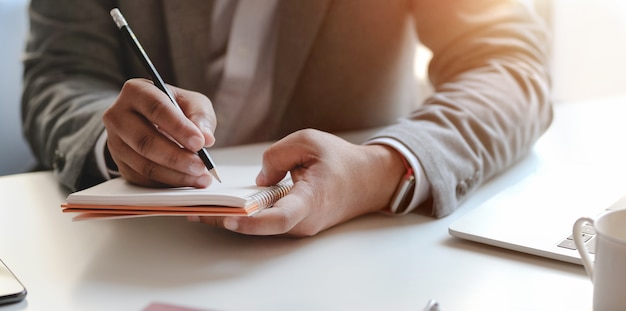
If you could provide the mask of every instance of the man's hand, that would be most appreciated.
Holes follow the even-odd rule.
[[[103,120],[108,134],[107,147],[122,176],[132,183],[148,186],[182,186],[205,187],[212,182],[211,176],[196,152],[204,146],[211,146],[214,142],[213,132],[216,125],[216,119],[210,100],[202,94],[168,86],[176,98],[184,114],[172,104],[168,97],[148,80],[142,79],[132,79],[127,81],[115,103],[104,113]]]
[[[389,147],[381,145],[356,145],[330,134],[310,129],[296,132],[277,142],[264,153],[262,170],[257,177],[257,185],[268,186],[278,183],[289,171],[294,182],[294,186],[288,195],[276,202],[272,208],[266,209],[252,217],[190,217],[190,220],[200,220],[211,225],[228,229],[239,233],[255,235],[275,235],[284,234],[298,236],[310,236],[330,227],[363,214],[380,210],[387,207],[398,183],[405,172],[405,167],[398,153]]]

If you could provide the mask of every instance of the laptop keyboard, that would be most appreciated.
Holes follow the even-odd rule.
[[[582,227],[583,241],[586,247],[587,251],[591,254],[595,254],[596,246],[596,235],[595,231],[592,226],[588,224],[584,224]],[[576,246],[573,239],[573,235],[571,233],[568,237],[563,239],[558,245],[559,247],[568,248],[566,249],[576,250]]]

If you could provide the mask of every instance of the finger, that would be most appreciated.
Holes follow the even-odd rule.
[[[251,235],[279,235],[284,234],[299,235],[312,235],[315,229],[311,230],[307,225],[302,223],[305,218],[309,215],[311,206],[308,204],[306,198],[311,197],[303,194],[301,190],[303,186],[299,184],[300,188],[295,186],[289,194],[276,202],[273,207],[261,211],[257,214],[251,217],[225,217],[223,221],[224,228],[239,233]],[[301,226],[298,230],[293,230],[297,226]]]
[[[187,220],[191,222],[201,222],[215,228],[224,228],[223,221],[224,223],[224,217],[216,216],[189,216],[188,215]]]
[[[132,168],[125,162],[121,162],[118,166],[121,175],[130,182],[138,185],[154,187],[184,187],[189,186],[199,188],[206,188],[211,184],[212,180],[210,175],[197,176],[185,175],[169,169],[165,167],[159,166],[152,162],[144,160],[141,173]]]
[[[191,121],[197,126],[204,136],[205,141],[204,146],[211,146],[215,143],[214,133],[217,123],[216,115],[215,114],[212,103],[208,97],[200,93],[186,90],[171,86],[171,89],[175,96],[181,108],[189,120]]]
[[[183,150],[164,133],[156,129],[152,121],[145,118],[140,111],[148,105],[141,104],[155,92],[162,97],[163,93],[151,84],[142,79],[132,79],[127,82],[115,104],[104,113],[103,120],[111,138],[119,137],[127,145],[147,159],[158,164],[178,171],[182,173],[199,176],[205,173],[205,166],[197,156]],[[129,162],[134,171],[141,172],[142,168]],[[169,104],[165,106],[171,109],[173,105]],[[115,154],[115,149],[110,151]]]
[[[134,124],[133,130],[120,133],[113,132],[118,135],[113,135],[112,139],[119,138],[122,144],[130,147],[137,153],[148,160],[162,166],[167,167],[182,173],[197,176],[204,174],[206,169],[201,160],[192,152],[181,148],[160,132],[151,124],[144,121]],[[130,165],[137,171],[141,173],[140,167]]]
[[[209,186],[212,181],[211,177],[205,170],[203,174],[196,175],[188,174],[161,165],[146,158],[121,141],[118,136],[109,136],[107,144],[113,158],[117,165],[121,175],[126,179],[133,183],[148,186],[161,186],[165,185],[172,186],[190,186],[202,188]],[[177,147],[177,152],[189,153],[189,152]]]
[[[197,126],[186,117],[170,100],[168,96],[151,83],[144,80],[136,81],[134,80],[127,81],[122,90],[123,94],[128,89],[128,96],[133,96],[132,106],[135,111],[145,118],[149,122],[158,126],[160,130],[166,133],[188,150],[196,151],[200,149],[204,146],[204,136]]]
[[[307,131],[299,131],[284,138],[269,147],[263,154],[262,169],[258,176],[256,181],[258,185],[266,186],[275,184],[284,178],[286,173],[300,167],[308,167],[314,163],[318,162],[320,157],[316,152],[317,149],[313,147],[315,142],[308,135]]]

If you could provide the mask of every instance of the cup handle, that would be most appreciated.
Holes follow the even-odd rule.
[[[576,246],[577,250],[581,257],[584,266],[588,275],[593,283],[594,277],[594,264],[589,255],[582,239],[582,226],[587,223],[594,225],[594,220],[588,217],[582,217],[577,220],[574,224],[573,229],[573,239]]]

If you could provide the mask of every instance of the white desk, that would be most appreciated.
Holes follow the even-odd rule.
[[[608,178],[625,171],[626,145],[622,136],[626,133],[626,98],[581,103],[558,104],[554,125],[537,145],[532,155],[514,168],[483,187],[453,215],[438,220],[416,215],[401,217],[370,215],[333,228],[311,238],[299,239],[244,236],[175,218],[152,218],[111,221],[71,222],[71,216],[61,213],[59,205],[66,195],[58,186],[49,171],[0,177],[0,256],[28,288],[28,296],[24,302],[0,310],[141,310],[156,301],[210,310],[420,310],[431,297],[437,299],[446,311],[459,310],[591,310],[592,286],[581,266],[559,262],[456,239],[448,235],[447,228],[450,223],[531,170],[567,159],[606,168]],[[217,163],[259,163],[256,146],[212,151]]]

